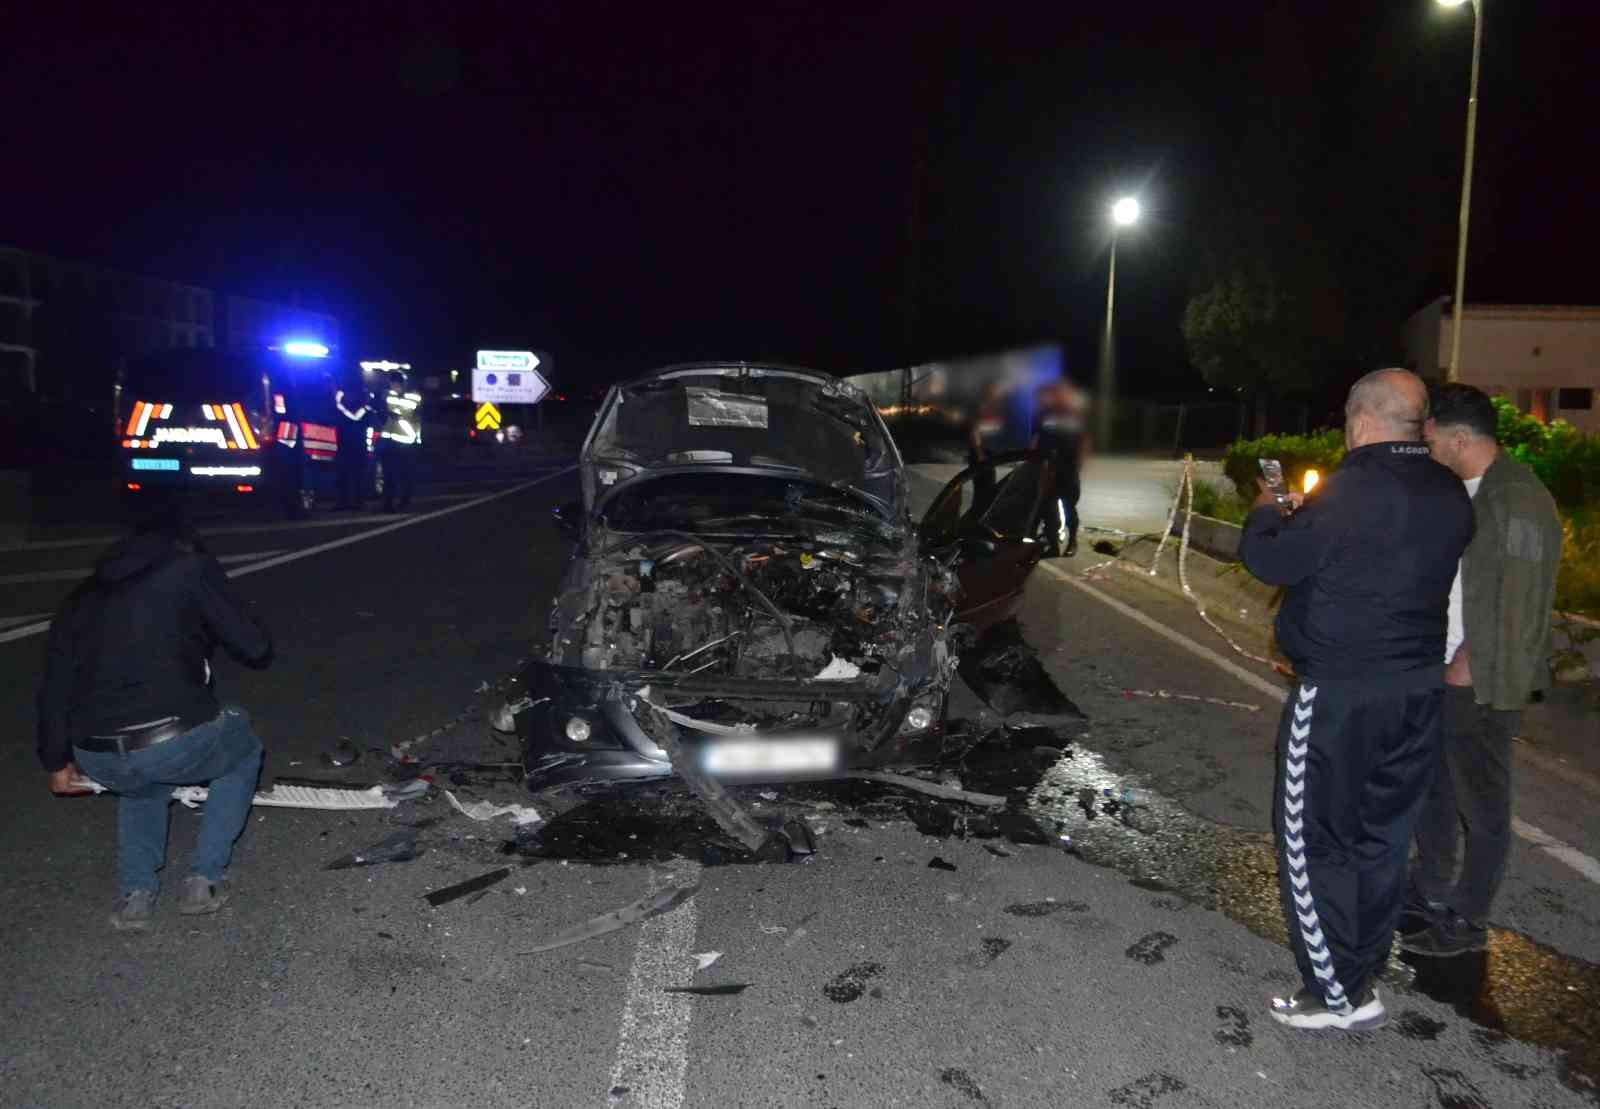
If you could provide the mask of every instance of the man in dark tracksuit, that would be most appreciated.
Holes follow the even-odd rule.
[[[1457,562],[1473,533],[1472,506],[1459,479],[1431,458],[1420,438],[1427,412],[1427,392],[1420,379],[1401,369],[1368,374],[1352,388],[1346,407],[1346,458],[1310,499],[1294,498],[1288,516],[1266,490],[1246,521],[1239,554],[1249,571],[1267,584],[1289,587],[1276,624],[1279,644],[1295,665],[1298,679],[1281,716],[1274,812],[1281,894],[1291,942],[1305,988],[1291,998],[1273,1000],[1273,1016],[1293,1028],[1375,1028],[1387,1018],[1374,984],[1388,956],[1405,893],[1407,862],[1414,822],[1438,764],[1446,609]]]
[[[79,771],[119,795],[118,844],[120,896],[110,922],[117,931],[148,931],[165,852],[172,790],[175,785],[208,784],[209,793],[190,873],[180,888],[179,913],[196,916],[215,912],[227,898],[223,882],[233,845],[247,822],[263,751],[244,711],[219,705],[212,687],[210,658],[219,646],[248,666],[265,667],[272,657],[268,634],[235,596],[220,565],[182,524],[174,503],[157,507],[133,536],[107,550],[90,578],[69,595],[51,625],[45,676],[39,695],[38,752],[54,794],[84,793]]]
[[[1077,552],[1077,534],[1079,526],[1078,504],[1081,492],[1081,469],[1087,449],[1087,414],[1082,395],[1067,382],[1058,382],[1047,389],[1042,396],[1030,449],[1040,451],[1050,456],[1054,466],[1054,490],[1042,519],[1050,533],[1046,538],[1046,557],[1075,556]]]
[[[364,393],[338,386],[334,394],[335,406],[338,412],[337,435],[338,509],[356,510],[361,508],[366,497],[368,438],[370,406]]]

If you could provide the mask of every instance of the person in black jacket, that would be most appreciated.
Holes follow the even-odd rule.
[[[1288,514],[1265,488],[1244,525],[1239,555],[1250,572],[1265,583],[1288,588],[1276,622],[1278,642],[1295,666],[1297,682],[1281,716],[1274,811],[1281,894],[1292,946],[1305,988],[1291,998],[1273,1000],[1273,1017],[1294,1028],[1375,1028],[1387,1019],[1375,982],[1387,959],[1401,909],[1413,826],[1438,764],[1447,601],[1458,562],[1473,533],[1472,505],[1460,481],[1420,443],[1429,397],[1421,380],[1401,369],[1369,373],[1352,388],[1346,406],[1346,457],[1310,498],[1292,497]]]
[[[158,504],[133,534],[103,554],[92,575],[69,596],[52,622],[45,675],[39,698],[38,752],[54,794],[84,793],[79,772],[119,795],[118,841],[120,896],[110,922],[118,931],[144,931],[150,927],[159,871],[165,861],[168,813],[173,785],[207,784],[209,793],[190,873],[181,887],[179,911],[188,916],[215,912],[228,899],[222,882],[234,843],[246,824],[262,759],[262,747],[242,709],[219,706],[213,687],[210,659],[218,646],[244,664],[261,669],[270,663],[271,643],[265,630],[236,597],[222,569],[184,525],[175,500]]]

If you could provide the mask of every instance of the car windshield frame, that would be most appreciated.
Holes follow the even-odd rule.
[[[585,510],[597,516],[612,497],[635,482],[669,473],[698,471],[780,476],[805,480],[824,487],[850,492],[889,521],[899,524],[906,510],[904,470],[898,450],[872,403],[858,387],[818,371],[742,363],[711,363],[667,368],[610,389],[580,454]]]

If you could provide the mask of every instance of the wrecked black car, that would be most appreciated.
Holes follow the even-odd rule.
[[[948,482],[919,527],[911,522],[906,469],[874,406],[856,387],[820,372],[776,366],[720,363],[670,367],[610,390],[579,456],[583,500],[556,513],[578,544],[552,608],[548,652],[522,672],[520,696],[495,715],[495,727],[520,736],[531,788],[685,777],[743,782],[818,779],[884,763],[940,730],[960,636],[1008,616],[1043,549],[1033,536],[1050,477],[1048,461],[1028,454],[993,458],[994,481],[977,481],[977,467]]]

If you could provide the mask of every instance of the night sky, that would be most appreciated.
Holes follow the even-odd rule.
[[[1348,333],[1328,337],[1353,373],[1396,355],[1398,321],[1450,287],[1472,18],[1425,1],[1234,4],[988,5],[783,3],[734,5],[528,4],[219,5],[202,12],[139,7],[124,15],[20,27],[0,82],[7,155],[0,181],[0,241],[325,309],[344,318],[346,353],[464,367],[478,345],[549,349],[568,388],[695,356],[779,358],[846,373],[1037,341],[1065,342],[1071,368],[1090,374],[1104,301],[1107,203],[1122,189],[1140,191],[1150,218],[1119,249],[1118,305],[1124,382],[1147,394],[1194,387],[1177,322],[1209,248],[1243,241],[1320,259],[1344,297]],[[1600,86],[1591,58],[1598,24],[1588,0],[1489,4],[1468,300],[1600,304],[1594,183],[1586,162]]]

